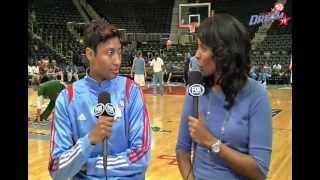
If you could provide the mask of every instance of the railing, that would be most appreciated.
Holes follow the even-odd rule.
[[[119,29],[120,32],[122,37],[122,41],[129,42],[137,41],[137,42],[156,41],[164,42],[165,43],[169,38],[170,33],[141,33],[127,32],[127,30],[125,29]],[[68,30],[72,32],[77,39],[79,38],[81,39],[79,32],[76,32],[76,29],[79,29],[74,27],[76,27],[85,28],[86,24],[87,23],[80,23],[72,22],[68,22],[67,25]]]
[[[122,40],[125,41],[131,42],[134,41],[140,42],[153,41],[157,41],[166,42],[169,38],[170,33],[128,33],[124,32],[123,34],[122,32]]]
[[[92,19],[101,19],[101,18],[92,7],[86,0],[79,0],[79,3],[84,9]]]
[[[56,53],[61,58],[65,57],[64,53],[63,52],[62,43],[55,43],[56,46],[52,45],[54,44],[52,37],[52,35],[46,36],[45,36],[43,31],[42,28],[38,28],[37,25],[36,21],[31,21],[31,28],[27,30],[31,33],[33,39],[34,38],[40,40],[44,45],[52,51]]]

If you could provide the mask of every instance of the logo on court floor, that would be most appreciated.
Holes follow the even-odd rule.
[[[272,117],[276,116],[278,114],[283,110],[279,109],[272,109]]]
[[[167,161],[169,162],[166,164],[171,165],[178,165],[177,162],[176,156],[172,155],[161,155],[157,157],[159,158],[157,159],[161,159]]]

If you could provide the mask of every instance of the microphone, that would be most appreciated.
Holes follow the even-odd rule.
[[[199,118],[199,106],[198,108],[199,102],[199,96],[201,96],[204,94],[205,90],[204,86],[202,84],[203,79],[202,75],[200,71],[192,71],[189,73],[188,84],[189,84],[188,91],[189,95],[193,97],[193,105],[192,116],[196,118]],[[192,141],[192,145],[191,146],[193,154],[193,157],[192,162],[194,162],[196,154],[195,155],[196,143]],[[186,179],[188,179],[192,169],[191,166]]]
[[[114,117],[115,113],[115,109],[111,103],[111,97],[109,93],[105,91],[104,91],[100,93],[98,97],[98,103],[95,108],[94,111],[95,115],[97,119],[101,116],[103,116]],[[103,144],[103,166],[106,167],[107,167],[107,159],[108,145],[107,138],[105,138]]]
[[[198,112],[199,106],[198,108],[199,100],[199,96],[201,96],[204,94],[205,90],[204,86],[202,84],[203,79],[202,75],[200,71],[191,71],[189,74],[189,83],[188,81],[189,86],[188,91],[189,95],[193,97],[193,107],[192,116],[196,118],[199,118],[199,110]]]

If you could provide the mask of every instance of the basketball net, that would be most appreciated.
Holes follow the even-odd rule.
[[[189,26],[189,32],[191,33],[195,33],[196,28],[198,23],[191,23]]]

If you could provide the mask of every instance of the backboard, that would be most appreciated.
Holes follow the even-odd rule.
[[[190,29],[190,26],[192,26],[192,24],[196,24],[197,27],[200,26],[201,22],[211,15],[211,3],[190,3],[186,4],[179,4],[179,28],[183,28]]]

